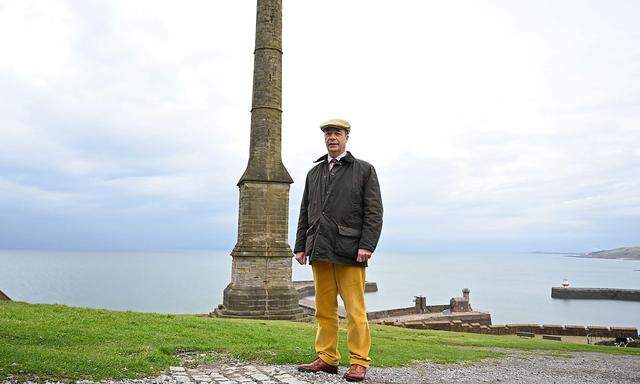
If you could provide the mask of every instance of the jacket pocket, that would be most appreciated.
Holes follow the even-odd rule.
[[[335,253],[340,256],[353,259],[357,258],[358,247],[361,235],[361,230],[340,225],[338,225],[338,234],[336,238]]]
[[[316,234],[316,228],[317,222],[313,222],[306,231],[305,236],[306,237],[305,244],[305,252],[309,255],[310,255],[313,247]]]
[[[314,229],[314,225],[311,226],[307,229],[305,234],[307,235],[305,236],[308,236],[312,234]]]
[[[315,237],[313,234],[309,236],[307,236],[305,243],[305,252],[307,255],[307,256],[311,255],[313,248]]]

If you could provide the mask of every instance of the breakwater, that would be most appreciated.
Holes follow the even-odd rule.
[[[588,299],[611,300],[640,301],[640,290],[638,289],[597,288],[552,287],[551,293],[551,297],[561,299]]]
[[[427,305],[423,308],[416,306],[384,310],[378,311],[368,312],[367,316],[369,320],[373,320],[386,318],[395,317],[418,314],[423,313],[431,313],[438,314],[445,310],[449,309],[451,307],[448,305]]]
[[[397,308],[371,312],[367,312],[367,319],[373,323],[390,323],[395,325],[409,323],[424,323],[459,321],[466,324],[476,323],[483,326],[491,325],[491,317],[489,313],[473,311],[469,303],[469,290],[465,288],[463,292],[463,297],[452,298],[449,305],[427,305],[425,296],[415,296],[415,305],[410,307]],[[315,314],[315,292],[313,281],[293,281],[299,295],[299,304],[310,318]],[[377,292],[378,288],[376,282],[366,282],[365,292]],[[348,317],[343,306],[338,305],[338,317],[343,318]]]

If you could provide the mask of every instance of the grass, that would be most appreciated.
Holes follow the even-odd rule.
[[[198,317],[194,316],[112,311],[69,307],[61,305],[39,305],[16,302],[0,302],[0,379],[6,377],[23,378],[92,380],[134,378],[159,374],[169,366],[180,364],[179,352],[215,352],[238,359],[281,364],[306,362],[315,358],[313,343],[315,335],[315,324],[279,321],[234,320]],[[376,366],[404,366],[415,360],[427,360],[437,363],[469,363],[504,354],[483,347],[493,347],[523,350],[547,350],[551,354],[560,354],[572,351],[588,351],[640,355],[640,350],[604,347],[539,340],[523,340],[513,336],[496,336],[438,331],[415,330],[373,325],[371,356]],[[341,329],[339,349],[343,357],[342,363],[347,364],[346,330]]]

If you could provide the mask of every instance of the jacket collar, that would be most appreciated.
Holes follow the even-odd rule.
[[[339,161],[344,161],[348,163],[354,162],[355,158],[351,153],[352,152],[347,151],[347,154]],[[323,154],[321,157],[314,161],[314,163],[322,162],[322,161],[326,162],[327,160],[327,154]]]

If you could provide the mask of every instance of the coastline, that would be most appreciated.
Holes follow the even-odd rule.
[[[588,254],[584,254],[580,255],[574,254],[576,255],[564,255],[567,257],[579,258],[594,259],[618,260],[635,261],[640,261],[640,256],[636,257],[621,257],[613,255],[605,256],[589,256]]]
[[[535,251],[530,253],[536,254],[540,254],[563,255],[568,257],[581,258],[590,258],[616,260],[625,260],[640,261],[640,247],[622,247],[618,248],[604,250],[591,252],[553,252]]]

